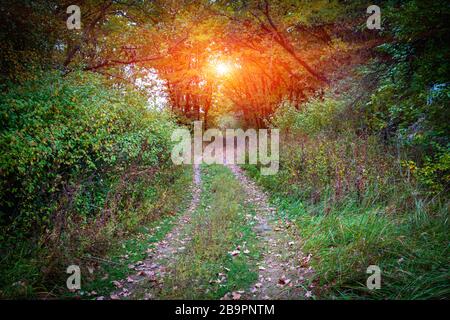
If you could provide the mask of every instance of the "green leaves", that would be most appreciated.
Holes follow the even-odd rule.
[[[30,81],[13,87],[0,98],[0,122],[3,126],[0,137],[0,144],[3,152],[0,156],[0,168],[1,184],[0,199],[10,204],[4,208],[6,217],[13,211],[19,213],[19,219],[28,211],[35,221],[42,219],[37,212],[44,212],[51,215],[55,202],[71,187],[85,184],[93,176],[108,177],[117,175],[131,165],[140,166],[157,166],[167,164],[170,158],[170,134],[174,126],[172,120],[163,113],[158,114],[146,109],[146,99],[130,89],[112,89],[105,85],[101,77],[90,74],[73,74],[65,79],[56,74],[47,73],[43,75],[39,81]],[[91,209],[91,214],[95,214],[99,209]]]

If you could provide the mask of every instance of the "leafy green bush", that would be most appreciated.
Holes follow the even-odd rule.
[[[62,78],[59,74],[41,74],[41,80],[26,82],[20,85],[11,85],[0,97],[0,145],[2,152],[0,156],[0,250],[2,257],[2,275],[0,282],[3,287],[7,270],[19,270],[26,265],[30,268],[43,268],[39,270],[19,272],[25,277],[44,277],[57,271],[61,263],[87,252],[101,254],[113,239],[112,235],[127,232],[136,228],[142,221],[154,218],[150,213],[152,204],[147,200],[156,196],[161,197],[154,184],[161,180],[170,185],[177,173],[169,156],[172,144],[170,137],[175,124],[170,115],[160,111],[151,111],[146,106],[146,98],[134,90],[126,87],[110,87],[101,76],[84,73],[75,73]]]
[[[329,115],[334,115],[342,110],[343,105],[342,101],[337,100],[330,97],[325,99],[317,99],[315,98],[302,105],[302,110],[298,110],[288,102],[284,102],[277,110],[271,120],[272,127],[288,130],[291,133],[312,135],[324,130],[331,131],[334,129],[333,124],[333,118]]]
[[[434,1],[430,3],[419,1],[399,1],[397,5],[388,5],[384,13],[388,25],[386,33],[395,40],[384,43],[377,48],[385,59],[377,59],[369,72],[379,77],[379,84],[364,108],[366,114],[365,121],[372,133],[381,133],[388,142],[396,143],[404,154],[404,159],[415,168],[413,174],[428,192],[435,194],[448,191],[450,168],[447,159],[450,152],[450,113],[447,109],[450,105],[450,84],[449,80],[450,66],[448,59],[450,53],[448,25],[442,22],[447,20],[450,7],[448,1]]]
[[[0,142],[2,151],[0,158],[2,222],[46,223],[57,208],[58,198],[64,194],[76,195],[82,184],[107,178],[110,172],[120,173],[133,165],[159,167],[166,165],[169,159],[170,137],[171,130],[174,126],[168,117],[151,112],[145,108],[145,100],[137,94],[132,94],[125,89],[121,90],[108,89],[99,77],[79,74],[66,79],[47,75],[39,82],[35,81],[13,88],[1,96],[0,105],[0,122],[2,127]],[[97,210],[88,210],[87,214]]]

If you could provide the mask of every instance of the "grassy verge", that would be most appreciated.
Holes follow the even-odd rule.
[[[252,230],[252,225],[245,216],[254,214],[254,210],[250,207],[245,205],[243,190],[229,169],[223,166],[204,166],[202,170],[202,191],[201,202],[197,211],[193,214],[192,223],[188,231],[192,235],[192,240],[177,261],[172,274],[165,282],[165,288],[162,293],[162,298],[215,299],[222,297],[225,293],[233,291],[244,290],[258,278],[254,263],[260,256],[254,232]],[[241,253],[233,257],[228,253],[239,248]]]
[[[436,299],[449,298],[450,294],[448,283],[449,269],[449,254],[448,209],[444,204],[435,204],[432,209],[417,201],[415,212],[407,212],[390,214],[388,208],[380,203],[357,201],[350,197],[338,205],[329,206],[333,202],[325,198],[313,205],[279,187],[279,180],[274,176],[259,176],[259,170],[252,166],[246,166],[247,171],[262,185],[273,192],[272,201],[278,207],[281,214],[295,222],[303,239],[303,250],[312,254],[311,263],[316,272],[315,277],[322,289],[318,298],[357,299]],[[366,281],[369,276],[366,272],[368,265],[378,265],[381,269],[381,290],[367,290]]]
[[[67,266],[71,264],[79,265],[81,269],[81,290],[74,293],[69,292],[65,286],[66,279],[69,275],[65,273],[65,268],[61,266],[59,275],[50,279],[43,277],[42,269],[45,267],[39,257],[46,257],[49,253],[36,251],[32,257],[28,257],[24,254],[21,259],[17,260],[14,268],[2,269],[2,277],[12,279],[22,279],[1,288],[1,295],[5,297],[26,297],[31,298],[72,297],[91,298],[98,295],[108,295],[114,288],[112,281],[124,278],[129,273],[128,265],[146,257],[145,250],[153,243],[162,239],[171,228],[179,213],[183,212],[187,207],[191,198],[190,187],[192,180],[192,171],[190,167],[180,166],[169,172],[162,172],[155,177],[151,184],[138,186],[145,189],[139,208],[129,208],[120,220],[122,225],[116,225],[109,227],[112,231],[108,233],[107,241],[99,243],[90,239],[89,234],[84,235],[82,243],[86,243],[71,259],[67,260]],[[72,253],[74,248],[68,248]],[[59,250],[67,250],[63,248]]]
[[[82,284],[82,291],[77,294],[88,297],[92,296],[92,292],[96,295],[109,295],[115,288],[112,281],[124,279],[130,272],[128,265],[144,260],[147,255],[146,250],[162,239],[171,230],[180,214],[184,212],[191,200],[190,185],[192,181],[192,171],[191,167],[180,167],[179,177],[171,184],[158,185],[158,191],[152,192],[153,196],[147,200],[153,202],[153,206],[157,210],[166,214],[157,214],[160,218],[137,228],[136,232],[130,237],[118,241],[107,255],[105,261],[99,265],[95,272],[92,276],[87,278],[84,284]],[[159,198],[159,201],[154,201]]]

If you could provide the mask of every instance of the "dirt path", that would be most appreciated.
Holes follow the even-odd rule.
[[[242,294],[242,299],[305,299],[313,297],[312,287],[306,287],[308,277],[312,275],[313,270],[308,265],[310,257],[302,255],[300,248],[300,239],[295,227],[288,222],[275,218],[276,211],[268,204],[268,197],[253,181],[249,179],[239,167],[235,165],[228,164],[228,166],[242,185],[247,195],[247,202],[255,207],[257,223],[255,229],[263,251],[263,261],[258,265],[259,273],[259,277],[258,282],[254,284],[249,293]]]
[[[185,231],[186,226],[190,223],[192,213],[196,210],[200,200],[201,188],[201,174],[199,165],[194,165],[193,183],[192,192],[192,200],[187,210],[177,221],[174,227],[163,239],[147,250],[148,257],[141,262],[129,265],[129,268],[137,272],[122,280],[113,282],[118,289],[110,295],[109,299],[153,299],[157,298],[157,293],[160,289],[163,283],[170,264],[175,263],[177,254],[181,252],[185,249],[185,245],[191,240]],[[146,288],[145,293],[141,288]]]
[[[240,299],[305,299],[313,297],[313,290],[311,286],[307,287],[308,279],[313,271],[308,265],[310,257],[302,255],[300,248],[301,242],[295,226],[276,217],[276,210],[269,205],[268,197],[237,165],[226,164],[243,187],[246,197],[246,203],[254,208],[256,212],[254,219],[256,220],[255,230],[263,255],[263,259],[258,265],[259,274],[257,282],[249,289],[240,294]],[[196,210],[200,202],[201,188],[201,174],[199,166],[195,164],[192,190],[193,196],[189,207],[183,215],[177,220],[175,225],[165,238],[147,250],[148,257],[144,260],[129,266],[135,273],[120,281],[113,282],[118,289],[110,295],[109,299],[157,299],[164,284],[164,279],[170,272],[177,260],[178,255],[183,252],[191,239],[187,229],[191,222],[192,213]],[[236,296],[229,293],[222,299],[231,299]]]

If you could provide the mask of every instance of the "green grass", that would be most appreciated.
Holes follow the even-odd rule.
[[[433,206],[417,201],[415,212],[404,212],[393,215],[389,213],[385,205],[375,202],[356,201],[350,197],[338,205],[330,205],[329,199],[323,199],[314,205],[291,195],[287,192],[273,192],[272,203],[277,206],[281,215],[295,222],[303,241],[303,251],[312,254],[311,264],[315,271],[315,278],[321,288],[319,298],[347,299],[445,299],[450,297],[449,242],[448,208],[443,204]],[[367,290],[366,285],[367,276],[366,271],[369,265],[378,265],[381,269],[381,290]],[[260,184],[272,191],[277,190],[278,181],[276,177],[261,177],[255,167],[247,166],[248,171]],[[368,193],[367,197],[376,198]]]
[[[253,231],[251,222],[247,221],[246,216],[255,214],[253,208],[245,205],[243,190],[229,169],[223,166],[202,166],[202,194],[200,204],[192,218],[192,224],[188,230],[192,237],[192,241],[188,244],[184,253],[178,258],[172,274],[165,282],[165,288],[162,293],[162,298],[175,299],[179,298],[194,299],[218,299],[228,292],[247,289],[257,278],[256,262],[260,257],[260,250]],[[228,252],[235,250],[237,246],[241,246],[241,253],[233,258]],[[219,283],[213,281],[219,278],[218,273],[226,274],[226,281]],[[243,254],[244,248],[250,250],[249,254]]]
[[[109,262],[102,263],[101,267],[97,275],[81,286],[83,290],[79,293],[86,295],[94,291],[99,295],[108,295],[116,289],[111,281],[124,279],[133,271],[128,268],[128,265],[144,260],[147,256],[146,250],[155,246],[153,244],[163,239],[168,232],[172,229],[178,218],[186,209],[191,199],[191,195],[189,187],[192,181],[192,171],[190,167],[184,167],[180,175],[170,187],[170,189],[164,191],[167,199],[164,204],[163,208],[158,209],[173,213],[175,213],[163,215],[158,219],[150,223],[146,226],[139,227],[136,234],[129,238],[121,241],[111,250],[107,256]],[[148,192],[154,196],[149,198],[149,202],[160,196],[161,192]]]
[[[13,265],[9,264],[7,268],[2,268],[1,275],[5,284],[1,289],[0,296],[15,298],[21,297],[34,298],[62,297],[69,298],[77,297],[92,298],[91,292],[95,291],[99,295],[108,295],[114,288],[112,281],[125,278],[130,272],[128,265],[143,259],[147,256],[145,251],[154,243],[162,239],[172,228],[180,213],[184,212],[192,197],[189,186],[192,182],[192,168],[185,166],[176,168],[173,172],[161,175],[155,179],[151,185],[139,186],[146,189],[144,198],[141,203],[140,207],[129,211],[121,219],[121,225],[108,226],[113,229],[107,232],[108,236],[106,243],[96,243],[91,241],[88,234],[84,236],[83,241],[95,249],[96,245],[101,246],[103,250],[98,253],[94,250],[78,249],[77,254],[67,261],[66,265],[77,264],[81,269],[81,290],[74,293],[68,292],[65,282],[69,275],[65,273],[65,266],[61,266],[60,274],[51,278],[46,277],[42,271],[44,267],[43,262],[49,254],[46,250],[36,251],[31,255],[27,252],[15,252],[16,259]],[[66,248],[72,252],[73,248]],[[88,271],[93,269],[93,273]]]

